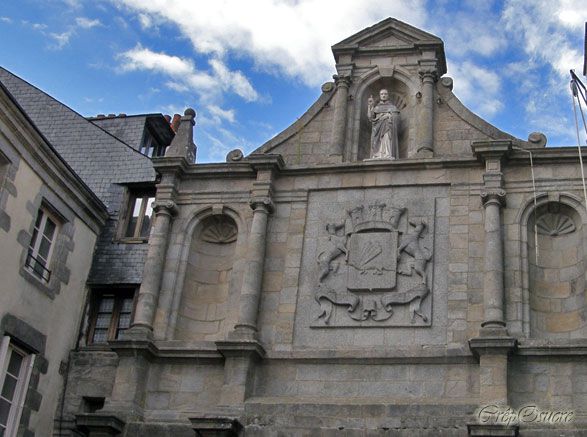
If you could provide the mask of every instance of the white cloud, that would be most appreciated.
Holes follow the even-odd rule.
[[[122,62],[120,66],[122,71],[148,70],[164,74],[173,78],[165,84],[170,88],[180,92],[191,90],[197,92],[206,100],[216,99],[222,91],[231,91],[248,101],[254,101],[258,99],[258,94],[245,76],[239,71],[233,71],[227,68],[222,61],[213,58],[209,62],[211,67],[210,71],[202,71],[196,68],[194,62],[188,59],[156,52],[138,45],[134,48],[118,55]]]
[[[582,59],[582,55],[575,47],[573,40],[573,35],[568,33],[568,27],[579,36],[575,24],[576,18],[583,22],[587,20],[587,9],[584,2],[565,0],[554,1],[550,0],[540,0],[529,2],[522,0],[507,0],[502,16],[504,25],[510,31],[512,36],[518,36],[519,42],[528,56],[537,58],[550,65],[558,74],[562,78],[568,78],[569,70],[573,68],[579,69]]]
[[[70,30],[60,33],[50,33],[49,36],[55,40],[55,45],[51,48],[61,49],[66,46],[69,42],[71,38],[74,33],[74,31],[70,29]]]
[[[223,119],[233,124],[235,121],[236,114],[234,109],[224,109],[219,107],[215,105],[207,105],[207,109],[210,113],[214,119],[216,119],[220,123]]]
[[[209,55],[213,59],[224,59],[236,54],[253,60],[258,69],[286,75],[298,79],[311,86],[319,85],[329,78],[333,71],[333,61],[330,45],[386,17],[392,16],[418,26],[424,25],[426,13],[424,0],[401,1],[375,0],[358,2],[350,0],[339,0],[335,4],[327,0],[257,0],[252,8],[251,3],[238,0],[227,0],[207,3],[205,8],[190,0],[123,0],[128,7],[138,14],[147,14],[176,25],[184,36],[188,37],[197,53]],[[240,93],[245,96],[249,91],[240,83]],[[232,86],[238,86],[236,79]]]
[[[580,30],[584,27],[584,23],[587,22],[587,8],[584,0],[561,0],[559,4],[558,10],[556,15],[561,24],[574,30]]]
[[[10,24],[12,23],[12,19],[9,17],[4,16],[0,16],[0,21],[4,22],[5,23]]]
[[[463,57],[476,54],[486,57],[496,55],[507,46],[507,38],[499,22],[499,16],[491,7],[492,1],[475,2],[465,2],[458,11],[448,10],[445,6],[439,5],[430,13],[433,20],[433,32],[442,37],[452,57]],[[446,26],[446,22],[450,22],[450,26]]]
[[[172,76],[177,76],[188,75],[194,73],[195,67],[192,61],[175,56],[154,52],[139,45],[134,48],[121,54],[120,57],[123,61],[121,67],[124,71],[147,70],[153,70],[162,72]]]
[[[475,112],[484,117],[491,117],[497,113],[503,108],[503,104],[501,100],[501,94],[502,84],[499,75],[495,72],[468,61],[460,63],[456,62],[449,62],[449,75],[453,77],[454,81],[454,92],[461,100]]]
[[[138,19],[142,29],[144,30],[150,28],[152,24],[152,20],[150,16],[146,14],[141,14],[143,13],[139,14],[138,15]]]
[[[84,17],[77,17],[75,20],[76,24],[79,28],[88,29],[94,28],[95,27],[102,26],[102,23],[97,19],[91,19]]]

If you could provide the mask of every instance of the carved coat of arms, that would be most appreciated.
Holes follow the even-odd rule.
[[[412,324],[418,318],[427,323],[428,319],[421,311],[421,305],[430,292],[428,281],[427,267],[432,255],[431,250],[424,245],[423,238],[427,225],[424,219],[402,221],[409,223],[407,231],[400,231],[399,226],[402,217],[407,216],[407,208],[393,206],[377,201],[367,205],[360,205],[346,211],[347,215],[342,223],[328,223],[325,228],[328,235],[328,247],[318,254],[318,286],[315,293],[315,298],[321,309],[318,319],[328,326],[334,306],[346,307],[349,318],[356,321],[386,321],[394,315],[394,306],[409,304]],[[398,289],[397,275],[412,277],[407,286]]]

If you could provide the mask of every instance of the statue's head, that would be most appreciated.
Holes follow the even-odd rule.
[[[389,94],[387,89],[381,89],[379,93],[379,97],[381,102],[385,102],[388,101],[389,97]]]

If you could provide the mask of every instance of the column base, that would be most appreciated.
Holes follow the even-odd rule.
[[[120,339],[123,340],[151,341],[154,341],[153,331],[150,327],[141,325],[135,325],[123,332]]]
[[[251,342],[258,342],[258,334],[256,329],[254,326],[242,324],[237,324],[232,331],[228,333],[228,337],[229,341],[240,342],[238,341]]]
[[[515,425],[487,424],[467,424],[468,431],[468,435],[473,437],[517,437],[519,434],[519,427]]]
[[[419,148],[416,153],[414,157],[417,158],[432,158],[434,155],[433,150],[429,148]]]

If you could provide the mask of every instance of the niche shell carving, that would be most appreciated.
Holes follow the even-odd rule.
[[[317,319],[328,326],[335,306],[345,308],[349,318],[357,322],[371,321],[382,322],[393,317],[395,306],[409,306],[412,323],[429,321],[420,307],[430,293],[428,267],[433,252],[424,244],[424,235],[427,231],[427,222],[423,218],[409,219],[407,208],[394,206],[378,201],[369,204],[357,206],[346,211],[347,217],[340,223],[326,223],[327,245],[318,255],[318,284],[314,296],[321,308]],[[398,287],[398,275],[411,278]],[[400,230],[400,222],[405,226]]]

